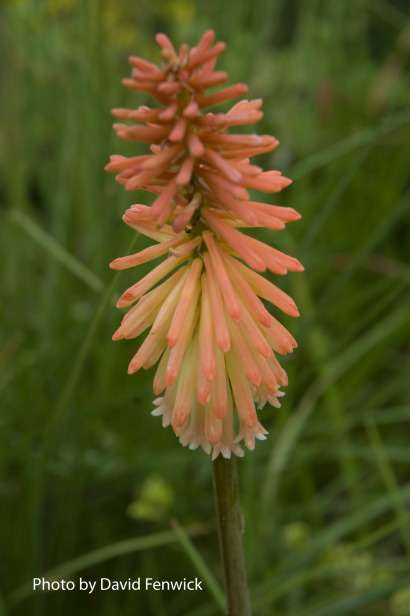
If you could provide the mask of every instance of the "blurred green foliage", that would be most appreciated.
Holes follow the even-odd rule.
[[[128,515],[136,519],[158,522],[162,520],[168,513],[173,502],[174,498],[171,486],[160,476],[156,475],[148,475],[142,485],[140,494],[136,494],[134,499],[128,507],[127,511]]]
[[[287,324],[300,343],[297,352],[286,360],[290,383],[282,410],[266,408],[260,415],[271,436],[240,463],[249,568],[255,614],[308,616],[409,614],[410,593],[410,452],[410,302],[409,287],[410,25],[407,0],[238,0],[234,2],[175,0],[3,0],[0,11],[1,85],[0,182],[2,274],[0,377],[1,435],[0,614],[28,614],[141,614],[210,616],[220,612],[220,570],[212,500],[210,463],[202,453],[181,449],[173,435],[150,416],[152,371],[127,378],[126,367],[135,342],[112,344],[110,337],[119,316],[112,303],[136,272],[113,277],[106,264],[141,241],[121,221],[121,212],[133,200],[102,171],[109,153],[134,151],[111,135],[110,107],[144,103],[144,97],[122,91],[119,78],[127,73],[128,53],[157,58],[152,34],[163,29],[178,41],[193,42],[211,26],[230,45],[222,63],[233,79],[249,82],[251,96],[265,98],[265,115],[259,130],[279,137],[282,145],[276,154],[262,158],[263,166],[280,168],[297,181],[276,202],[295,206],[304,219],[282,234],[264,233],[265,238],[297,255],[306,265],[306,274],[292,274],[279,283],[297,298],[303,317]],[[168,579],[207,575],[207,590],[202,593],[73,593],[31,594],[29,580],[57,567],[67,576],[126,578],[140,575]]]

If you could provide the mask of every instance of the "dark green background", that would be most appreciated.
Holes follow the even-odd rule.
[[[121,222],[122,211],[139,197],[125,192],[102,170],[109,154],[136,151],[112,136],[110,107],[145,102],[145,97],[123,91],[119,79],[128,73],[127,57],[130,52],[155,60],[158,56],[152,34],[163,29],[177,41],[193,42],[210,26],[229,45],[221,63],[235,81],[248,81],[251,96],[265,98],[265,115],[258,130],[278,136],[282,147],[260,161],[266,167],[278,167],[296,182],[274,201],[296,207],[304,218],[281,234],[265,233],[263,238],[301,258],[307,273],[290,275],[279,284],[294,295],[303,314],[299,320],[283,319],[299,341],[299,350],[284,361],[291,381],[282,409],[265,408],[260,414],[271,435],[240,463],[250,581],[257,616],[410,615],[410,472],[410,352],[409,179],[410,131],[409,82],[410,26],[407,2],[379,0],[250,0],[192,2],[188,0],[35,0],[3,1],[0,15],[1,87],[0,173],[2,276],[0,375],[1,414],[0,614],[141,614],[211,616],[219,613],[221,576],[213,510],[210,462],[204,454],[182,449],[171,432],[150,416],[152,373],[128,377],[125,371],[136,342],[111,343],[111,336],[120,318],[113,301],[140,270],[113,276],[106,264],[128,251],[134,233]],[[200,593],[97,593],[90,598],[80,593],[30,594],[30,580],[57,567],[56,577],[115,578],[146,576],[175,579],[197,575],[209,578],[206,591]],[[105,547],[91,560],[69,561]]]

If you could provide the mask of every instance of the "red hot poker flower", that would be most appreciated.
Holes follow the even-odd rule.
[[[301,218],[294,209],[250,200],[249,189],[269,193],[279,192],[292,182],[278,171],[264,171],[249,161],[252,156],[273,150],[279,143],[273,136],[227,133],[232,127],[255,124],[262,116],[262,100],[242,100],[225,113],[204,113],[205,109],[247,92],[245,84],[237,84],[211,94],[204,93],[208,88],[223,84],[228,78],[226,73],[215,70],[216,60],[226,45],[214,42],[214,33],[208,30],[192,50],[183,44],[177,52],[165,34],[158,34],[156,39],[161,49],[162,61],[159,66],[137,57],[129,58],[133,68],[131,78],[123,80],[125,87],[150,93],[159,105],[153,108],[145,106],[132,110],[115,108],[114,115],[130,124],[115,124],[114,128],[120,138],[151,144],[151,154],[131,157],[113,155],[106,169],[117,173],[116,179],[128,190],[143,189],[155,195],[152,205],[134,204],[125,213],[123,222],[158,243],[135,254],[113,260],[112,269],[124,269],[165,256],[164,260],[119,297],[118,307],[130,307],[113,339],[134,338],[151,329],[128,367],[130,373],[159,363],[154,380],[155,404],[154,415],[162,415],[164,426],[171,425],[183,445],[202,448],[213,456],[242,455],[241,440],[252,450],[256,438],[264,439],[266,431],[258,420],[255,407],[262,408],[266,402],[279,407],[280,387],[287,385],[287,377],[275,355],[290,353],[297,344],[292,336],[266,308],[263,299],[292,317],[299,314],[294,301],[285,293],[258,273],[268,270],[278,275],[304,270],[299,261],[242,232],[243,227],[282,230],[287,223]]]

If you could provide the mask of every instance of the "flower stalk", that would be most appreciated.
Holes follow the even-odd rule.
[[[215,41],[215,32],[208,30],[193,48],[183,44],[176,48],[164,32],[155,36],[161,56],[158,64],[130,55],[131,76],[121,81],[126,88],[151,95],[154,105],[111,110],[117,121],[113,127],[119,139],[149,145],[149,152],[134,156],[113,155],[105,167],[127,191],[151,192],[151,204],[134,203],[125,211],[123,222],[155,243],[138,252],[114,259],[110,265],[113,270],[124,270],[161,259],[120,296],[116,307],[127,310],[113,336],[114,340],[135,339],[148,332],[128,365],[129,374],[157,366],[153,381],[154,403],[152,415],[160,417],[164,427],[171,426],[180,443],[192,449],[201,448],[212,457],[216,506],[229,616],[249,616],[250,604],[243,547],[243,530],[235,456],[243,457],[245,448],[253,450],[257,440],[265,440],[267,433],[257,414],[267,405],[278,408],[289,380],[277,357],[291,353],[298,344],[276,316],[279,311],[292,318],[300,315],[293,298],[263,275],[269,271],[277,277],[304,270],[299,260],[254,237],[252,230],[268,229],[275,234],[301,217],[295,209],[261,201],[253,193],[277,194],[293,182],[277,170],[265,171],[250,159],[275,150],[280,143],[274,136],[232,131],[258,123],[263,116],[261,99],[241,99],[224,112],[210,109],[244,95],[248,88],[242,82],[208,93],[208,89],[227,84],[228,74],[215,68],[226,44]]]
[[[228,459],[217,457],[212,464],[215,501],[221,557],[224,571],[224,579],[228,616],[250,616],[251,608],[243,543],[244,526],[240,503],[239,483],[235,456]]]

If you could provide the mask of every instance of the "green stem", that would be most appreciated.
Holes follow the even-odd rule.
[[[239,484],[235,458],[225,459],[219,456],[213,463],[213,469],[214,489],[221,556],[223,565],[226,597],[227,601],[228,616],[251,616],[251,610],[243,545],[243,520],[240,507]]]

